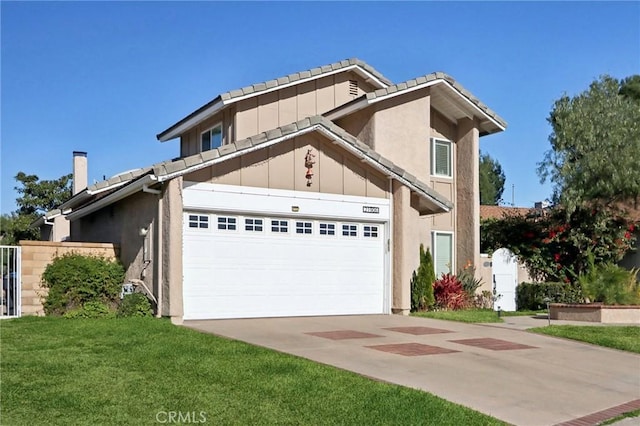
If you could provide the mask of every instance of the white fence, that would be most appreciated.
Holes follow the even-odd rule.
[[[2,282],[2,290],[0,293],[0,318],[13,318],[21,316],[21,247],[7,246],[0,246],[0,262]]]

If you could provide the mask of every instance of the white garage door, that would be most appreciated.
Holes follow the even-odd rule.
[[[184,319],[195,319],[356,314],[384,313],[385,233],[384,224],[360,221],[346,221],[291,217],[277,215],[227,214],[212,212],[184,212],[183,290]]]

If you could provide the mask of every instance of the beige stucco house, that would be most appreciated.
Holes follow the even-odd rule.
[[[178,320],[187,319],[390,313],[408,313],[410,308],[410,278],[418,263],[420,243],[432,249],[438,274],[471,262],[480,264],[478,175],[479,137],[503,131],[507,123],[448,75],[437,72],[395,85],[364,61],[349,59],[222,94],[157,135],[159,142],[179,143],[179,158],[122,174],[81,190],[40,223],[50,239],[57,222],[69,221],[69,241],[118,243],[129,280],[142,280],[158,301],[157,314]],[[79,169],[86,168],[86,156],[78,152]]]

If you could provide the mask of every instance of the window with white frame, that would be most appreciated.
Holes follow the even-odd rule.
[[[367,238],[377,238],[378,236],[378,226],[372,225],[364,225],[363,228],[363,236]]]
[[[218,124],[202,133],[201,134],[201,151],[205,151],[213,149],[218,148],[222,145],[222,123],[218,123]]]
[[[335,235],[335,224],[331,223],[320,223],[319,226],[319,234],[322,235]]]
[[[251,218],[245,218],[245,231],[258,232],[262,232],[263,230],[263,219]]]
[[[286,220],[272,220],[271,223],[271,231],[274,232],[283,233],[287,233],[288,231],[288,221]]]
[[[298,221],[297,223],[296,221],[296,233],[299,234],[312,234],[312,222],[302,222]]]
[[[231,217],[219,216],[217,219],[217,229],[220,230],[236,230],[237,228],[237,220],[235,217]]]
[[[433,176],[446,177],[452,177],[452,143],[449,141],[441,139],[432,138],[431,149],[431,173]]]
[[[343,224],[342,227],[342,234],[343,236],[352,237],[357,237],[357,225],[353,224]]]
[[[432,243],[435,274],[436,274],[436,278],[440,278],[442,274],[450,273],[454,270],[453,247],[453,233],[447,232],[442,232],[434,231],[432,234]]]
[[[189,228],[193,228],[208,229],[209,227],[209,217],[206,215],[189,215],[188,218],[188,224]]]

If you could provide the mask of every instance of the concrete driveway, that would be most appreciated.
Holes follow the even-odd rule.
[[[184,321],[187,327],[296,355],[381,380],[426,391],[516,425],[552,425],[570,421],[574,424],[596,424],[595,418],[609,418],[632,407],[640,408],[640,355],[535,334],[515,329],[392,315],[372,315],[367,316],[313,317],[194,321]],[[576,423],[577,419],[590,415],[581,423]],[[624,404],[625,409],[616,408]]]

